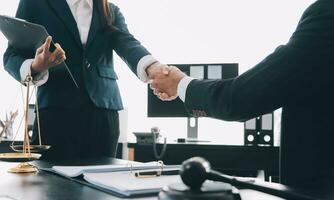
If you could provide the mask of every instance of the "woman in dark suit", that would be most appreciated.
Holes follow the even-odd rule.
[[[29,73],[33,76],[33,81],[38,86],[38,96],[40,123],[43,144],[48,144],[53,147],[43,155],[44,159],[72,159],[85,157],[108,156],[115,156],[119,134],[119,120],[118,111],[123,108],[119,90],[116,82],[117,76],[114,70],[113,59],[114,50],[128,65],[133,72],[143,81],[147,81],[146,69],[150,68],[150,72],[155,73],[161,72],[162,66],[128,31],[124,18],[118,7],[105,0],[21,0],[17,9],[16,17],[35,23],[43,25],[52,37],[48,37],[43,45],[38,49],[16,49],[9,44],[4,56],[4,67],[18,81],[24,80]],[[78,89],[64,66],[58,65],[65,60],[78,85]],[[37,126],[36,121],[32,141],[37,144]],[[50,48],[51,40],[56,43],[56,49],[51,52]]]

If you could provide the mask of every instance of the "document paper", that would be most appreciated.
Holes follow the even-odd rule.
[[[130,196],[142,194],[155,194],[159,192],[163,187],[173,183],[182,183],[181,179],[179,175],[173,175],[159,176],[147,178],[141,178],[135,177],[135,172],[123,171],[121,172],[94,173],[84,173],[84,179],[88,182],[92,184],[96,185],[102,188],[116,192],[128,197]]]

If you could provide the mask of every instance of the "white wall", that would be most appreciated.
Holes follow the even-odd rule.
[[[20,119],[21,121],[23,108],[21,96],[21,88],[18,82],[17,82],[4,70],[2,56],[4,52],[7,45],[7,41],[1,32],[0,35],[0,90],[0,119],[4,121],[6,113],[19,109],[19,115],[16,119],[16,123],[14,125],[14,135],[17,129]],[[0,1],[0,14],[5,15],[14,16],[19,0],[12,0],[10,1]],[[21,134],[18,138],[20,139],[23,138]]]
[[[150,50],[152,54],[165,63],[199,63],[222,62],[235,62],[239,63],[241,73],[252,67],[259,62],[279,45],[286,43],[294,30],[304,9],[315,0],[301,0],[297,1],[283,0],[279,1],[271,0],[267,1],[261,0],[244,1],[240,0],[158,0],[146,0],[136,1],[114,0],[113,2],[120,7],[127,21],[130,31]],[[185,137],[186,127],[186,120],[168,118],[156,119],[146,118],[146,86],[136,79],[125,66],[123,62],[116,60],[117,71],[120,77],[119,81],[125,106],[128,107],[128,119],[130,138],[133,139],[131,132],[136,131],[148,131],[151,126],[158,125],[165,136],[172,138]],[[243,144],[243,123],[226,122],[210,119],[199,119],[199,137],[228,144]],[[136,89],[132,91],[128,90],[129,85]]]
[[[285,0],[278,1],[274,0],[254,0],[250,1],[236,0],[139,0],[135,1],[125,0],[112,0],[115,4],[119,6],[125,17],[130,30],[156,58],[165,63],[199,63],[222,62],[238,62],[241,73],[252,67],[281,44],[286,43],[294,30],[302,13],[314,0],[301,0],[297,1]],[[186,127],[186,119],[180,118],[146,118],[146,85],[142,83],[135,77],[121,60],[117,58],[115,63],[124,104],[127,109],[128,139],[134,139],[132,132],[137,131],[148,131],[153,126],[159,126],[163,135],[169,138],[185,137]],[[226,122],[210,119],[199,119],[199,137],[228,144],[243,144],[243,123]],[[20,100],[20,86],[0,68],[0,90],[2,94],[0,100],[0,118]],[[14,15],[18,0],[0,1],[0,14]],[[0,54],[3,54],[6,43],[5,39],[1,34],[0,39]]]

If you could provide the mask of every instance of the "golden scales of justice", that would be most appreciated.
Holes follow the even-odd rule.
[[[8,172],[15,173],[33,173],[38,172],[38,168],[31,164],[27,162],[37,160],[41,157],[42,152],[47,150],[52,146],[48,145],[42,145],[41,138],[39,118],[38,107],[37,96],[35,106],[36,110],[36,116],[38,128],[39,144],[35,145],[30,144],[28,130],[28,116],[29,102],[31,97],[29,93],[30,86],[32,82],[32,76],[29,74],[23,82],[24,85],[26,85],[27,91],[25,100],[24,105],[24,114],[19,126],[21,125],[23,118],[24,120],[24,137],[22,145],[16,145],[14,144],[18,131],[16,133],[10,146],[15,152],[11,153],[0,153],[0,161],[11,162],[22,162],[15,167],[8,170]],[[32,94],[33,94],[36,89],[35,85]],[[23,98],[23,91],[22,96]]]

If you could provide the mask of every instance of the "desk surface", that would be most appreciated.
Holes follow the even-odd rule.
[[[17,165],[17,163],[6,163],[0,161],[0,197],[5,196],[11,197],[15,200],[65,200],[69,199],[74,200],[103,200],[120,199],[109,194],[95,189],[88,186],[83,185],[60,176],[49,173],[42,170],[36,174],[31,174],[29,175],[8,173],[7,170],[11,167]],[[123,164],[127,162],[119,159],[104,159],[94,163],[99,164]],[[50,167],[51,164],[41,161],[33,163],[42,167]],[[61,164],[68,165],[68,162],[64,161],[64,162],[61,161],[56,164]],[[137,198],[140,199],[157,199],[153,197],[151,198]],[[79,162],[73,162],[73,165],[79,164]],[[93,163],[92,160],[86,163],[89,164]]]
[[[0,197],[10,197],[16,200],[42,200],[47,199],[58,200],[64,200],[69,199],[74,200],[78,199],[83,200],[99,200],[122,199],[106,193],[70,180],[60,176],[46,172],[41,171],[36,174],[29,175],[8,173],[7,170],[11,167],[17,165],[17,163],[6,163],[0,161]],[[281,199],[265,194],[249,190],[240,190],[240,193],[243,200],[263,199],[274,200]],[[105,158],[103,159],[86,161],[85,164],[117,164],[125,164],[127,161],[116,159]],[[42,161],[38,161],[33,163],[41,167],[50,167],[50,164]],[[158,198],[156,197],[137,198],[135,199],[155,200]],[[68,162],[59,161],[54,164],[70,165]],[[77,162],[71,161],[72,165],[83,164],[82,161]]]

